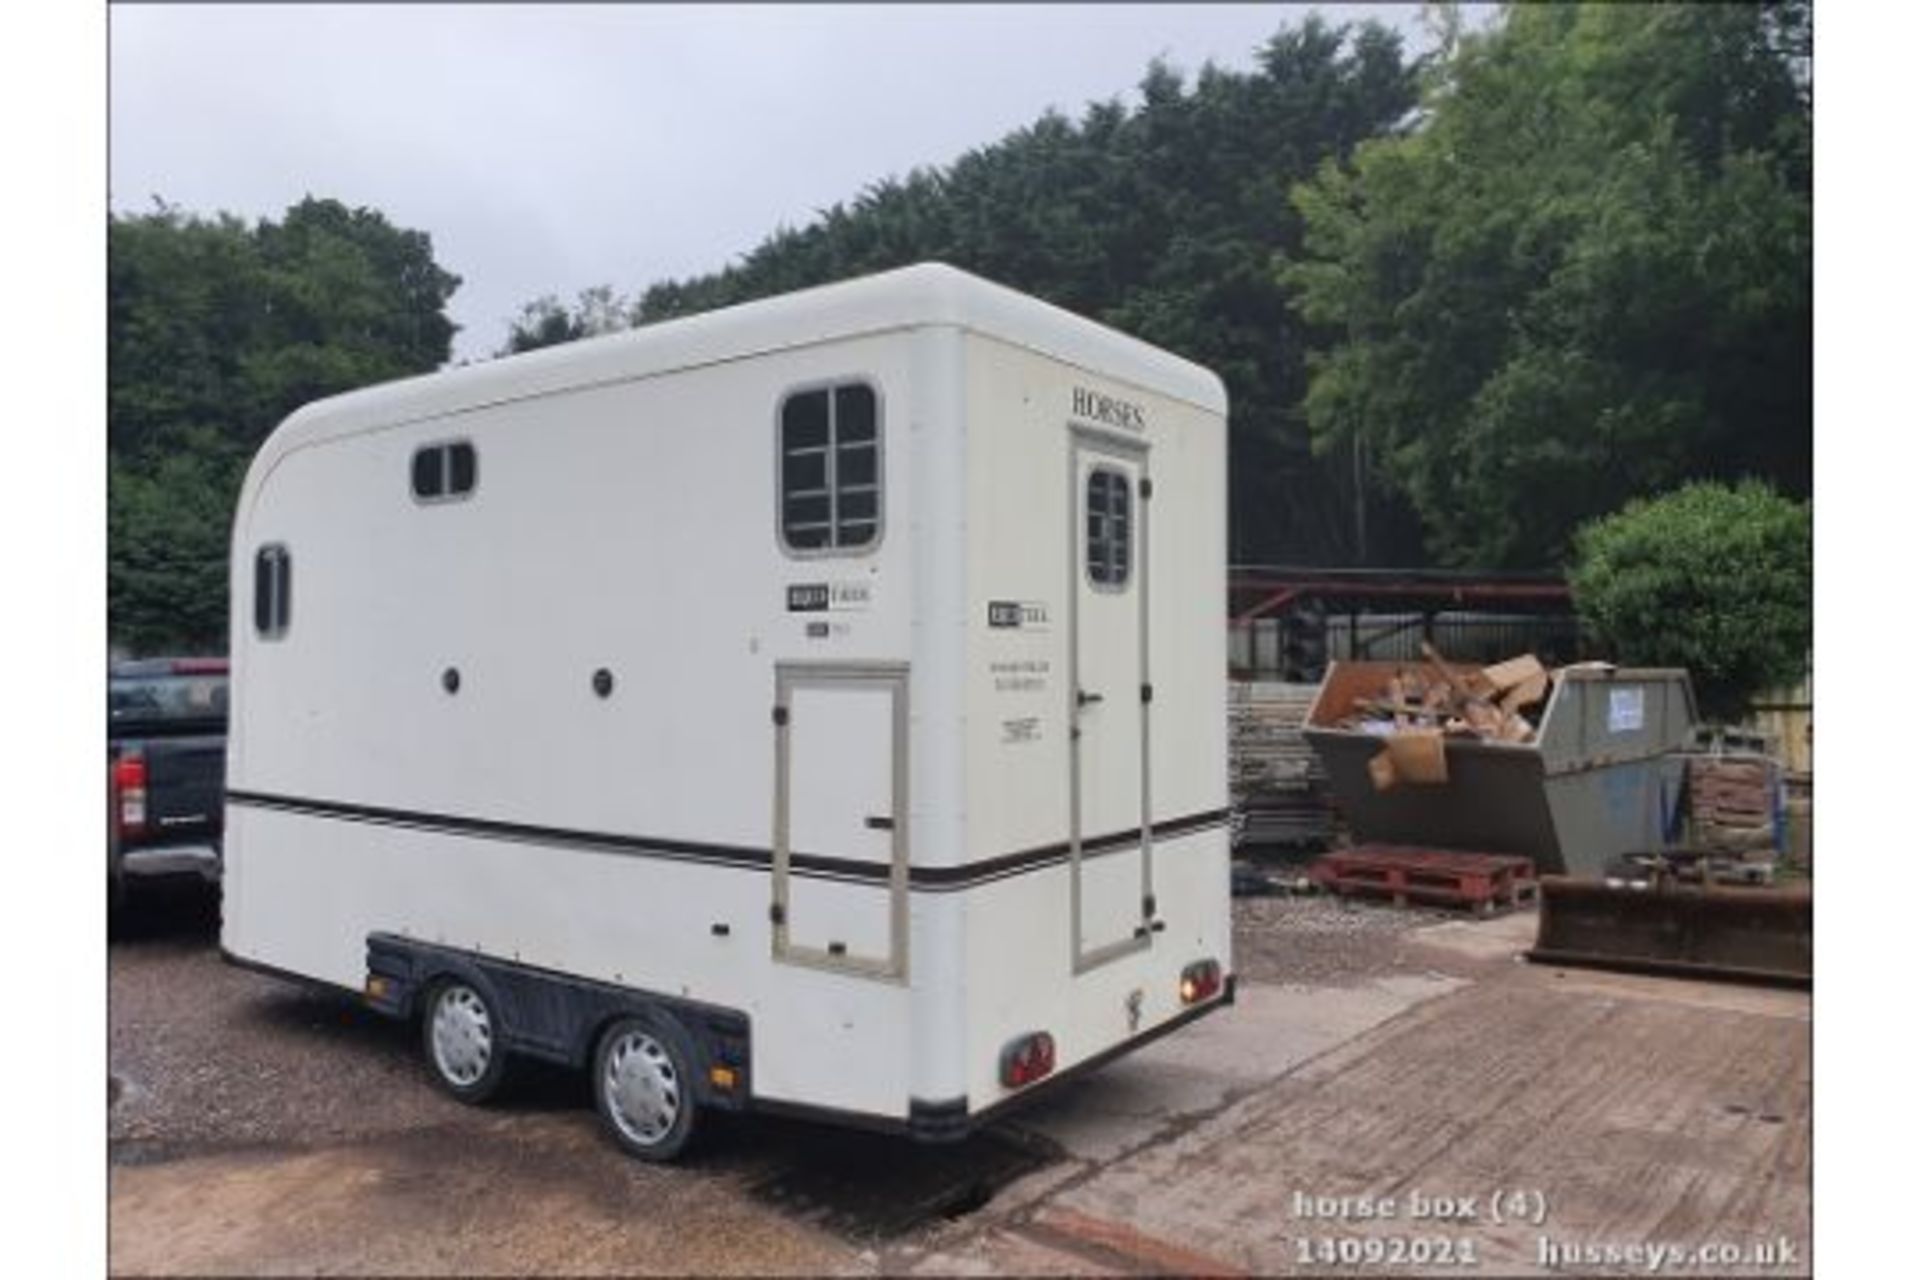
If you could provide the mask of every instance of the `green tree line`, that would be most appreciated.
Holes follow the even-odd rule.
[[[653,284],[626,307],[628,323],[645,324],[925,260],[940,260],[1007,284],[1207,364],[1225,378],[1232,400],[1231,474],[1234,548],[1239,557],[1339,562],[1356,560],[1353,469],[1341,459],[1315,455],[1303,410],[1313,335],[1275,272],[1275,258],[1299,249],[1304,226],[1288,190],[1406,119],[1418,102],[1418,72],[1397,34],[1376,23],[1335,28],[1310,15],[1264,44],[1247,73],[1205,66],[1191,82],[1159,61],[1145,71],[1137,107],[1114,100],[1092,104],[1077,120],[1052,112],[994,144],[969,151],[951,164],[881,181],[803,227],[778,229],[737,263],[714,274]],[[606,321],[604,293],[569,309],[550,297],[529,304],[509,335],[509,352],[576,337]],[[1377,496],[1372,558],[1402,561],[1419,553],[1417,528],[1388,496]]]
[[[310,400],[380,381],[433,370],[447,360],[455,327],[444,310],[459,280],[435,264],[427,234],[395,227],[376,211],[308,197],[276,221],[197,217],[163,205],[149,212],[112,216],[108,230],[108,591],[111,640],[132,652],[225,651],[229,543],[235,496],[252,453],[281,418]]]
[[[1773,5],[1512,6],[1480,31],[1466,31],[1451,8],[1433,9],[1438,48],[1417,59],[1382,25],[1331,26],[1310,15],[1273,36],[1247,70],[1146,68],[1137,103],[1095,102],[1074,118],[1055,113],[952,162],[881,181],[797,228],[781,227],[725,269],[620,295],[609,286],[526,304],[502,354],[680,316],[926,259],[944,260],[1123,329],[1220,371],[1232,396],[1231,550],[1240,561],[1560,568],[1581,525],[1630,501],[1693,481],[1755,478],[1800,499],[1811,487],[1811,21],[1805,2]],[[434,263],[428,238],[369,211],[309,198],[277,222],[195,217],[167,208],[110,221],[110,606],[114,639],[140,650],[224,642],[226,529],[244,460],[279,417],[310,398],[444,364],[453,330],[444,307],[458,281]]]
[[[942,259],[1114,325],[1220,371],[1232,396],[1232,551],[1237,560],[1558,569],[1580,524],[1631,499],[1697,479],[1759,478],[1799,498],[1811,487],[1811,8],[1786,4],[1513,6],[1475,33],[1446,5],[1429,9],[1439,49],[1415,62],[1382,26],[1330,27],[1311,17],[1272,39],[1246,74],[1205,67],[1192,85],[1157,63],[1140,84],[1140,105],[1094,104],[1076,121],[1053,114],[952,164],[880,183],[800,229],[779,229],[736,264],[709,275],[654,284],[629,303],[603,288],[569,309],[550,296],[527,306],[508,351],[647,323],[930,258]]]

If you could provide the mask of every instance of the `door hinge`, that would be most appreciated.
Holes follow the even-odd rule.
[[[1140,480],[1139,487],[1140,495],[1143,500],[1149,500],[1153,497],[1154,487],[1152,478],[1143,476]]]
[[[789,709],[783,705],[776,705],[772,710],[772,722],[777,727],[785,727],[789,721]]]
[[[890,831],[894,829],[894,820],[891,816],[875,815],[865,817],[865,824],[868,829],[879,831]]]
[[[1153,700],[1153,686],[1149,681],[1140,685],[1140,699],[1143,704],[1151,703]]]
[[[786,925],[787,915],[785,904],[776,902],[770,905],[769,914],[771,923],[776,926]]]
[[[1155,894],[1148,894],[1143,897],[1142,904],[1143,917],[1151,922],[1157,912],[1157,899]]]

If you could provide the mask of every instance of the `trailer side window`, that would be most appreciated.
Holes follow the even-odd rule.
[[[1127,584],[1130,572],[1131,482],[1125,473],[1112,468],[1095,467],[1088,472],[1086,497],[1087,541],[1086,559],[1088,576],[1095,585],[1119,589]]]
[[[782,403],[780,415],[780,533],[789,553],[814,554],[867,548],[877,542],[882,522],[881,447],[878,394],[865,382],[850,382],[791,394]]]
[[[291,562],[287,548],[280,543],[260,547],[256,555],[254,582],[254,619],[256,631],[264,639],[278,639],[285,634],[290,620]]]
[[[473,445],[467,441],[450,441],[423,446],[413,454],[411,465],[411,485],[414,496],[421,501],[438,501],[465,497],[473,490],[477,477],[477,459]]]

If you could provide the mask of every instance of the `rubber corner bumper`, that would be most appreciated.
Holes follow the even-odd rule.
[[[973,1130],[977,1121],[970,1116],[968,1099],[964,1095],[956,1098],[936,1101],[915,1098],[910,1100],[907,1126],[909,1135],[920,1141],[938,1143],[963,1141]]]

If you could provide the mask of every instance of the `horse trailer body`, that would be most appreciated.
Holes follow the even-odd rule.
[[[936,1137],[962,1133],[1038,1078],[1093,1064],[1231,999],[1225,711],[1225,394],[1212,373],[1101,326],[944,266],[930,264],[326,399],[292,414],[259,450],[240,496],[233,543],[232,678],[223,949],[235,962],[359,992],[386,1012],[413,1013],[438,976],[461,975],[490,1002],[487,1032],[513,1051],[585,1063],[602,1028],[621,1011],[662,1014],[683,1028],[693,1095],[714,1106],[799,1110]]]

